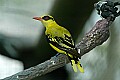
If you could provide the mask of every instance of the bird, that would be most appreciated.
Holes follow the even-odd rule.
[[[41,22],[44,26],[46,28],[45,33],[47,40],[51,47],[59,53],[61,53],[67,55],[69,60],[71,63],[72,67],[75,73],[76,72],[77,72],[79,70],[81,73],[84,73],[84,70],[79,60],[81,59],[81,56],[79,52],[78,54],[78,51],[75,47],[75,45],[72,37],[69,31],[65,28],[56,23],[55,19],[50,15],[42,15],[44,16],[37,17],[33,17],[33,19],[40,21],[41,21]],[[77,67],[78,69],[77,71]]]

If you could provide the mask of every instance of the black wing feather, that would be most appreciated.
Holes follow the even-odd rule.
[[[52,38],[50,34],[46,35],[46,37],[49,43],[50,43],[59,49],[62,50],[72,55],[78,57],[78,58],[81,58],[80,54],[77,52],[77,50],[76,50],[71,37],[67,36],[67,35],[65,35],[65,39],[63,39],[62,37],[55,36],[54,39],[53,39],[53,37]],[[67,48],[59,44],[59,43],[62,43],[72,48]],[[54,40],[54,41],[53,40]]]

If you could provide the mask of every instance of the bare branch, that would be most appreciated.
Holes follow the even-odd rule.
[[[52,57],[51,59],[44,62],[38,65],[22,71],[9,77],[2,79],[5,80],[29,80],[34,78],[40,76],[44,75],[52,71],[57,69],[58,68],[62,67],[66,64],[70,62],[69,61],[66,55],[62,54],[60,54],[60,55]],[[109,26],[111,25],[112,21],[110,21],[109,17],[108,19],[103,19],[98,21],[98,23],[97,21],[95,25],[84,37],[76,46],[76,48],[81,50],[81,56],[85,54],[97,46],[102,44],[104,42],[109,38]]]
[[[101,45],[103,43],[108,39],[110,34],[109,31],[109,27],[112,23],[112,22],[108,16],[108,19],[99,20],[97,23],[96,21],[96,23],[92,29],[87,33],[86,34],[84,38],[80,41],[81,42],[77,44],[76,47],[77,48],[81,50],[81,56],[88,52],[97,46]]]
[[[56,57],[57,56],[55,56],[51,58],[51,59],[44,62],[38,65],[25,70],[23,70],[23,71],[9,77],[2,79],[5,80],[30,80],[36,77],[44,75],[54,70],[63,66],[70,61],[67,59],[67,56],[61,54]]]

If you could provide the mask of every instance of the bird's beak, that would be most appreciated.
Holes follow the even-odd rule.
[[[42,21],[42,18],[40,17],[33,17],[33,19],[37,20]]]

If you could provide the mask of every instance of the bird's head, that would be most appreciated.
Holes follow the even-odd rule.
[[[41,21],[44,26],[46,27],[50,25],[50,24],[54,24],[55,22],[54,18],[52,16],[48,15],[43,15],[45,16],[38,17],[34,17],[33,19]]]

